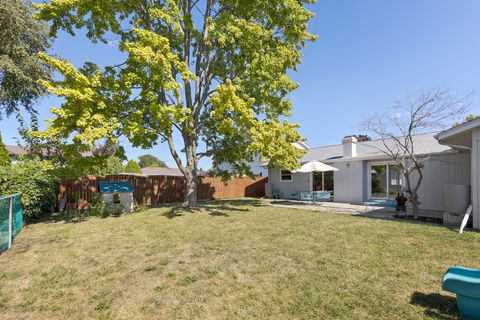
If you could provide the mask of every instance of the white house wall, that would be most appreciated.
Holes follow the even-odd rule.
[[[425,164],[423,171],[423,179],[419,191],[419,196],[421,203],[420,208],[424,210],[434,210],[443,211],[443,186],[446,184],[451,184],[470,185],[471,159],[471,152],[462,152],[460,153],[453,153],[433,155],[430,158]],[[417,180],[419,175],[413,174],[412,177],[412,186]]]
[[[473,210],[472,214],[473,218],[473,227],[480,230],[480,176],[479,178],[480,170],[480,129],[477,128],[472,131],[472,145],[471,170],[472,192],[472,198]]]
[[[340,169],[334,173],[334,198],[335,202],[342,202],[356,204],[360,204],[364,202],[365,188],[366,182],[364,161],[358,160],[360,161],[340,162],[332,164],[335,168]]]
[[[268,176],[269,182],[273,195],[278,195],[282,198],[288,199],[292,193],[297,192],[308,191],[312,191],[312,184],[311,179],[312,175],[309,173],[292,173],[292,181],[280,181],[280,169],[274,168],[276,169],[269,169]]]

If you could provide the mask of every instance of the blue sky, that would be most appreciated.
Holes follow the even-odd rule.
[[[371,113],[384,111],[396,100],[415,90],[437,86],[449,87],[453,94],[464,95],[475,90],[471,113],[480,113],[480,0],[320,0],[312,8],[317,15],[310,23],[310,31],[320,38],[304,50],[303,64],[291,76],[301,87],[292,94],[293,110],[292,121],[302,124],[300,130],[310,146],[319,146],[339,143],[344,135],[360,133],[359,123]],[[103,65],[122,60],[116,49],[107,45],[92,45],[80,31],[75,39],[65,34],[60,34],[54,45],[53,52],[71,60],[77,67],[87,60]],[[171,166],[176,166],[165,145],[159,145],[148,151],[132,148],[124,137],[122,141],[130,159],[142,154],[151,153],[164,160]],[[0,128],[5,143],[14,145],[17,135],[17,122],[13,118],[0,120]],[[49,107],[60,105],[61,99],[48,97],[41,101],[38,107],[41,119],[49,117]],[[209,168],[210,162],[206,159],[201,162],[201,168]]]

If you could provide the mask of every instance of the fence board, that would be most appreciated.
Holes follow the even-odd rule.
[[[91,200],[92,194],[98,192],[98,183],[104,181],[124,181],[132,183],[134,190],[134,198],[137,203],[144,203],[148,205],[154,205],[166,203],[180,202],[184,199],[186,183],[184,177],[170,176],[145,176],[129,174],[119,174],[105,177],[85,176],[78,179],[70,179],[66,178],[62,179],[57,201],[73,193],[79,194],[80,199],[77,205],[79,209],[85,208]],[[265,196],[265,188],[268,178],[264,177],[257,177],[254,179],[247,177],[233,179],[225,183],[220,177],[200,177],[198,187],[198,199],[202,200],[247,197],[256,197]]]

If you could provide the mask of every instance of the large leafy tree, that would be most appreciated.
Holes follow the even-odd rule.
[[[129,160],[125,166],[124,171],[124,172],[129,173],[141,174],[142,173],[140,165],[134,160]]]
[[[72,136],[77,148],[91,148],[97,139],[107,138],[113,140],[124,134],[134,146],[149,148],[160,142],[166,142],[174,159],[186,178],[186,194],[185,205],[195,206],[197,197],[197,165],[201,157],[211,156],[214,166],[227,161],[238,174],[251,174],[247,163],[258,153],[273,166],[293,169],[298,166],[297,158],[303,153],[291,144],[302,139],[295,129],[299,126],[287,121],[285,117],[290,115],[291,105],[287,95],[298,87],[287,74],[301,62],[301,50],[307,42],[315,38],[307,31],[307,24],[313,15],[305,6],[316,0],[276,0],[264,1],[230,0],[53,0],[39,6],[38,18],[51,22],[52,36],[62,29],[73,35],[76,29],[86,28],[88,38],[95,42],[119,37],[118,49],[127,57],[121,63],[102,68],[90,62],[78,69],[68,62],[42,54],[42,58],[64,76],[62,81],[42,82],[51,91],[66,99],[61,108],[53,109],[55,116],[44,136]],[[174,136],[178,133],[183,146],[176,146]]]
[[[150,154],[146,154],[138,157],[139,161],[139,164],[141,168],[150,167],[167,167],[166,163],[165,162]]]
[[[8,116],[14,112],[18,112],[23,107],[33,115],[35,112],[33,107],[36,99],[44,93],[44,88],[36,82],[40,79],[48,79],[49,75],[49,70],[41,59],[39,58],[38,53],[47,49],[50,45],[47,25],[33,18],[33,14],[31,6],[28,1],[20,0],[0,0],[0,118],[5,114]]]

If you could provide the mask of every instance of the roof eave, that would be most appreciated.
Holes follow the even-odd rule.
[[[439,133],[434,137],[439,141],[443,141],[447,139],[464,133],[471,130],[475,129],[475,128],[480,126],[480,118],[476,119],[458,126],[454,127],[451,128]]]

